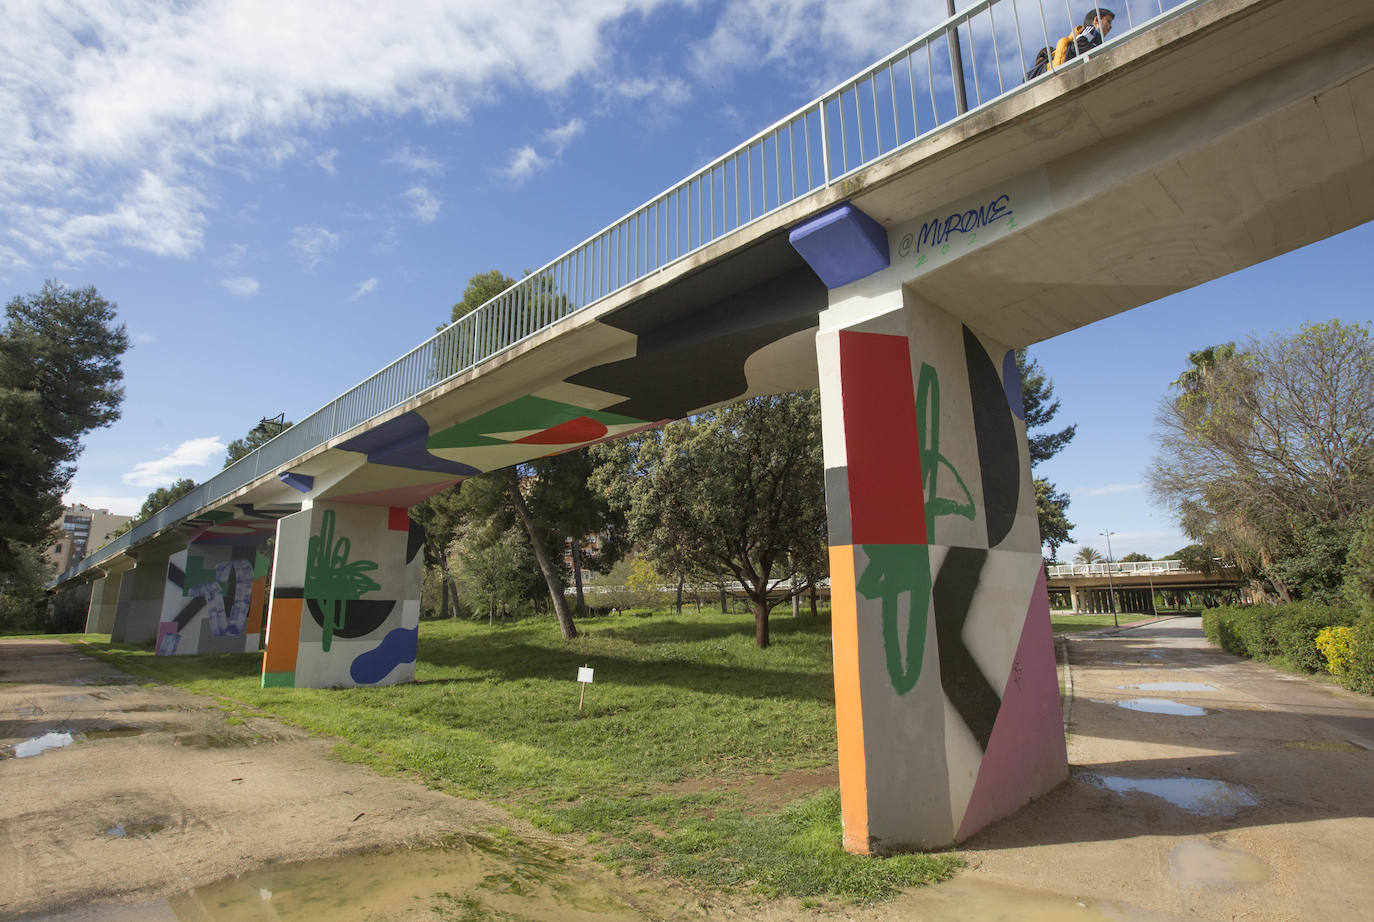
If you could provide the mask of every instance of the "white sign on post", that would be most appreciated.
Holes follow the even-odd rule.
[[[593,668],[588,666],[583,666],[578,669],[578,681],[580,685],[579,706],[578,710],[581,711],[585,700],[585,695],[586,685],[593,682]]]

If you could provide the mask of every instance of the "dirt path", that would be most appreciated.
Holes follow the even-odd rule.
[[[464,836],[447,854],[455,872],[441,883],[460,894],[523,864],[531,869],[524,882],[532,899],[509,899],[528,917],[560,919],[643,918],[628,905],[635,895],[553,840],[494,807],[432,791],[410,780],[385,777],[331,757],[334,744],[273,721],[231,716],[205,697],[158,685],[144,685],[61,642],[0,641],[0,756],[0,884],[0,919],[132,899],[123,916],[117,902],[96,913],[81,912],[66,919],[206,919],[206,893],[194,890],[280,863],[329,858],[376,847],[398,848],[399,860],[336,861],[315,899],[367,889],[378,907],[370,918],[461,918],[462,906],[417,904],[413,893],[377,894],[395,881],[439,871],[416,863],[406,850]],[[26,758],[13,758],[14,746],[52,732],[73,734],[74,743]],[[521,844],[491,843],[491,829],[513,829]],[[213,918],[278,918],[250,905],[253,912],[216,914]],[[487,908],[502,904],[501,886],[489,885]],[[672,913],[672,900],[656,899],[653,917]],[[272,886],[254,886],[249,894],[255,904]],[[209,896],[221,904],[227,897],[210,887]]]
[[[793,900],[764,903],[742,896],[700,897],[661,882],[616,878],[575,856],[576,842],[542,835],[493,807],[431,791],[408,779],[384,777],[330,757],[333,745],[268,720],[232,718],[208,699],[162,686],[143,686],[60,643],[0,641],[0,753],[52,729],[78,735],[75,743],[31,758],[0,759],[0,919],[40,912],[51,921],[268,918],[473,919],[490,917],[552,919],[850,919],[870,921],[1203,920],[1374,919],[1374,702],[1323,683],[1243,661],[1208,647],[1195,619],[1176,619],[1120,632],[1067,637],[1071,781],[964,845],[971,868],[954,881],[875,907],[836,906],[805,910]],[[457,834],[472,844],[447,853],[404,852]],[[329,858],[327,869],[282,870],[280,862]],[[341,858],[369,845],[402,847],[391,855]],[[491,828],[509,827],[518,838],[492,842]],[[1152,714],[1125,705],[1182,711]]]

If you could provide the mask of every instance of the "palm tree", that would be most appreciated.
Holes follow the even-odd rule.
[[[1104,558],[1100,552],[1093,548],[1088,546],[1084,546],[1079,549],[1074,558],[1075,562],[1083,564],[1091,564],[1103,562]]]

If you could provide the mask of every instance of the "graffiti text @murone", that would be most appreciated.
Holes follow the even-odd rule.
[[[901,237],[897,250],[899,259],[916,254],[919,265],[927,261],[929,251],[936,249],[945,255],[957,241],[970,246],[977,242],[979,232],[993,227],[1002,221],[1008,229],[1016,228],[1011,193],[1003,193],[976,207],[931,219]]]

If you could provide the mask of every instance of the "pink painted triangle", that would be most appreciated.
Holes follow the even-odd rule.
[[[1040,568],[1011,670],[1006,682],[1001,706],[955,841],[962,841],[990,823],[1012,813],[1032,799],[1052,789],[1068,776],[1067,758],[1044,567]]]

